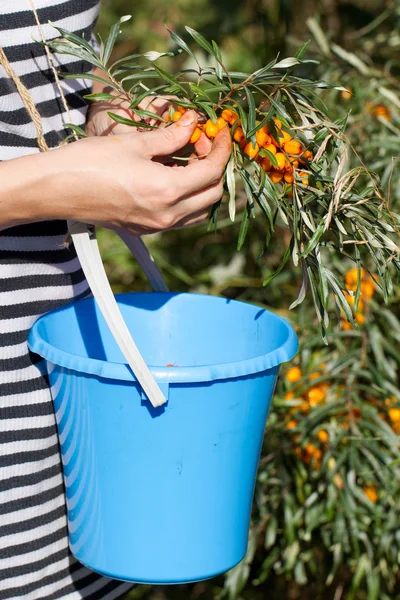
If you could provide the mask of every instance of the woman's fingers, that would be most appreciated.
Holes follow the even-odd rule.
[[[202,131],[199,139],[194,145],[195,150],[197,155],[200,157],[207,155],[208,155],[212,148],[212,144],[211,140],[207,137],[205,133]]]
[[[177,152],[189,143],[190,139],[197,124],[197,115],[195,111],[187,111],[179,121],[168,127],[158,129],[142,133],[140,137],[140,142],[142,146],[143,155],[148,158],[152,158],[160,156],[167,156]]]
[[[228,128],[224,128],[217,135],[208,154],[204,159],[191,161],[187,166],[173,169],[173,185],[177,193],[177,200],[190,196],[219,183],[222,179],[226,165],[229,159],[231,153],[232,145],[230,134]],[[202,208],[198,206],[198,211]]]

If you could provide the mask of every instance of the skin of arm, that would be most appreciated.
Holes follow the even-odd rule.
[[[210,206],[221,197],[223,191],[222,176],[231,151],[230,135],[226,127],[218,134],[207,157],[201,160],[193,160],[187,166],[169,167],[154,159],[172,155],[186,146],[197,124],[197,114],[193,111],[188,111],[181,120],[167,128],[144,132],[132,132],[109,136],[90,137],[44,153],[36,154],[0,163],[0,230],[20,224],[51,219],[69,219],[101,225],[115,229],[122,227],[134,233],[141,234],[194,224],[206,219]]]

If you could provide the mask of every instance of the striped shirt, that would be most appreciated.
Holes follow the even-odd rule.
[[[34,321],[42,314],[63,304],[87,295],[88,287],[73,248],[65,248],[66,222],[52,221],[10,228],[0,232],[0,599],[48,600],[67,599],[110,600],[121,597],[132,586],[97,575],[77,562],[69,553],[63,483],[53,407],[43,361],[27,349],[27,335]],[[14,70],[29,90],[42,117],[45,138],[50,148],[58,146],[65,136],[63,108],[44,49],[37,41],[39,34],[28,0],[0,0],[0,44]],[[38,152],[35,128],[13,84],[0,65],[0,160],[8,160]],[[90,39],[99,8],[99,0],[35,0],[46,39],[59,35],[48,21]],[[85,123],[86,105],[83,95],[90,91],[90,80],[61,81],[74,124],[81,125]],[[54,58],[63,71],[87,73],[90,66],[72,57],[62,55]]]

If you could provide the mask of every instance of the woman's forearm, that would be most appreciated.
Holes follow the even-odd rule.
[[[0,163],[0,230],[21,224],[49,219],[68,218],[68,210],[65,200],[65,188],[63,191],[63,183],[68,186],[72,184],[64,181],[65,176],[59,167],[56,155],[59,151],[52,151],[47,153],[36,154],[7,161]]]

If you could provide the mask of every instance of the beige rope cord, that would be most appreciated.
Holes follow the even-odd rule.
[[[14,83],[21,98],[35,126],[37,134],[37,142],[41,151],[45,151],[49,150],[48,146],[44,138],[41,117],[36,107],[31,95],[11,66],[2,47],[0,47],[0,63],[3,67],[6,73]]]
[[[41,151],[48,151],[49,148],[44,137],[41,117],[29,91],[15,72],[7,58],[3,48],[0,46],[0,63],[3,67],[6,73],[14,83],[26,109],[32,120],[36,129],[38,146]],[[40,22],[34,0],[28,0],[39,30],[40,36],[44,45],[47,57],[52,71],[54,75],[56,85],[59,92],[62,103],[69,120],[71,123],[71,114],[62,89],[56,67],[55,67],[53,58],[47,45],[42,26]]]
[[[42,26],[39,19],[36,7],[35,8],[34,0],[29,0],[29,3],[33,12],[40,34],[42,41],[44,45],[47,57],[51,68],[55,78],[56,85],[58,90],[66,113],[70,122],[72,122],[70,111],[64,94],[61,85],[58,73],[54,63],[54,61],[49,48],[47,45]]]

